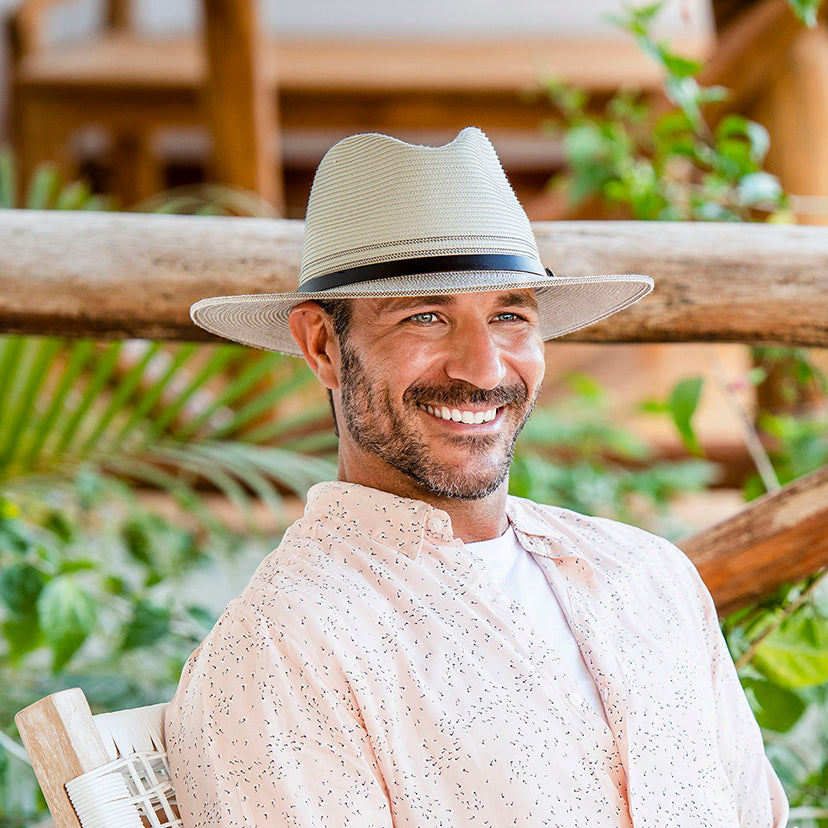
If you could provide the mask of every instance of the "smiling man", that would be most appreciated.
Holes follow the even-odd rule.
[[[305,511],[189,661],[167,716],[167,746],[185,826],[334,826],[420,828],[483,826],[676,826],[720,828],[785,826],[787,807],[719,630],[713,602],[690,563],[668,542],[628,526],[510,497],[506,491],[514,443],[535,402],[544,373],[544,341],[597,321],[643,297],[653,285],[645,275],[557,277],[542,266],[530,226],[485,135],[470,127],[444,147],[416,147],[383,135],[355,135],[332,147],[319,166],[308,206],[299,288],[295,293],[210,298],[192,307],[197,324],[239,342],[303,357],[329,393],[339,436],[339,480],[312,488]]]

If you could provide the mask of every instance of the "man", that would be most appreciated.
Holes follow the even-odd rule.
[[[544,372],[543,342],[627,307],[652,288],[644,275],[561,277],[544,270],[527,220],[486,137],[468,128],[446,147],[415,147],[382,135],[353,136],[332,147],[319,166],[308,207],[299,293],[205,299],[192,308],[195,322],[232,340],[303,356],[330,394],[339,434],[339,480],[312,488],[306,509],[189,661],[166,721],[168,750],[185,826],[451,826],[710,826],[784,826],[788,810],[720,633],[714,606],[693,568],[675,547],[638,529],[506,496],[514,440],[532,409]]]

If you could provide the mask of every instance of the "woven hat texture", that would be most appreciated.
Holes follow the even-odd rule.
[[[561,277],[549,275],[542,264],[530,224],[507,179],[492,144],[478,128],[465,128],[452,142],[440,147],[415,146],[381,134],[354,135],[339,142],[326,153],[316,172],[307,209],[298,292],[216,297],[199,301],[190,308],[193,322],[214,333],[255,347],[302,355],[289,331],[288,320],[292,307],[309,299],[323,299],[420,295],[536,288],[543,339],[553,338],[590,324],[632,304],[652,289],[652,279],[639,275]]]

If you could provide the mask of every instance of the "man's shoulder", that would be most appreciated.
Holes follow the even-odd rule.
[[[683,569],[692,566],[682,551],[667,539],[639,527],[606,517],[588,515],[557,506],[537,503],[528,499],[510,496],[509,507],[510,518],[517,529],[530,533],[543,534],[551,540],[560,542],[569,550],[604,566],[619,565],[675,565]]]

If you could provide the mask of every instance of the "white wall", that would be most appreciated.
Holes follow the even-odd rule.
[[[452,37],[498,33],[540,35],[549,34],[566,35],[585,31],[613,34],[614,28],[607,18],[619,12],[631,0],[392,0],[260,0],[260,13],[269,28],[292,33],[361,35],[378,37],[397,34]],[[200,0],[132,0],[138,24],[146,31],[166,32],[192,30],[199,15]],[[708,31],[712,20],[709,0],[668,0],[658,22],[665,34]],[[93,19],[101,0],[66,0],[63,10],[55,15],[55,33],[66,34],[83,30]],[[7,6],[15,4],[15,0],[0,0]]]

